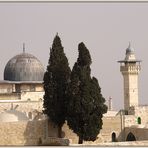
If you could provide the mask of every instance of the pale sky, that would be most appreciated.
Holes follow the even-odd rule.
[[[83,41],[90,52],[92,59],[92,63],[91,67],[93,76],[97,78],[102,89],[102,93],[107,101],[110,95],[113,100],[113,107],[117,110],[123,107],[123,79],[120,71],[120,67],[118,62],[116,61],[124,59],[125,55],[125,51],[130,41],[132,46],[135,50],[136,57],[142,60],[142,69],[139,76],[139,100],[140,104],[148,104],[148,92],[147,88],[148,84],[148,3],[75,3],[43,3],[0,3],[0,63],[0,79],[3,80],[3,74],[4,68],[9,59],[22,52],[22,45],[24,41],[26,45],[26,52],[30,53],[37,57],[43,64],[46,70],[49,56],[49,49],[52,45],[53,40],[57,32],[61,38],[65,53],[69,61],[70,67],[72,68],[78,56],[78,44]]]

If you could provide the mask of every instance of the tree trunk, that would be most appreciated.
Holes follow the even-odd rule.
[[[62,132],[62,126],[58,126],[58,137],[61,138],[62,138],[61,132],[62,134],[61,130]]]
[[[83,140],[80,136],[79,139],[78,144],[83,144]]]

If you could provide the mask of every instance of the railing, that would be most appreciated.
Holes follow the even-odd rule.
[[[122,71],[138,71],[139,72],[141,68],[139,65],[134,65],[136,66],[121,66],[120,69]]]

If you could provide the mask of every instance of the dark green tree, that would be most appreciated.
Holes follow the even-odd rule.
[[[71,80],[68,87],[68,94],[67,113],[67,122],[69,126],[79,137],[79,144],[83,143],[83,140],[90,141],[95,141],[102,127],[102,118],[103,114],[107,112],[107,106],[103,103],[105,103],[105,100],[102,95],[101,92],[98,82],[96,78],[91,78],[91,71],[90,66],[92,62],[91,61],[91,57],[89,51],[85,46],[84,43],[80,43],[78,46],[79,55],[76,63],[75,63],[71,73]]]
[[[44,75],[44,80],[43,84],[45,93],[44,96],[44,100],[43,105],[44,109],[43,111],[49,118],[54,124],[58,126],[58,133],[60,138],[61,136],[61,129],[65,121],[66,114],[65,99],[66,101],[67,86],[69,82],[70,78],[70,74],[71,72],[68,61],[64,52],[64,50],[62,46],[60,37],[59,37],[57,33],[53,41],[52,47],[50,50],[50,57],[48,62],[47,69]]]

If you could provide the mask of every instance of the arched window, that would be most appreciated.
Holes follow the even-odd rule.
[[[130,132],[127,136],[126,141],[136,141],[136,139],[133,133]]]
[[[116,142],[116,133],[114,131],[112,134],[112,142]]]
[[[141,124],[141,118],[139,116],[137,119],[138,124]]]

